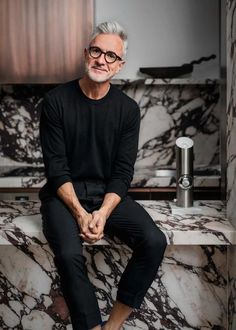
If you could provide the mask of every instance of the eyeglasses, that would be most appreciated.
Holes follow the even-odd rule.
[[[99,58],[104,53],[105,61],[110,64],[113,63],[118,60],[121,61],[122,61],[122,58],[121,58],[115,53],[111,51],[107,51],[107,52],[102,51],[99,47],[91,46],[88,50],[91,57],[95,59]]]

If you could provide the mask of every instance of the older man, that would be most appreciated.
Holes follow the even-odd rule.
[[[124,65],[127,46],[127,34],[117,22],[104,22],[97,27],[84,54],[85,60],[85,73],[82,78],[64,84],[50,91],[43,100],[40,128],[41,140],[47,183],[40,191],[41,207],[44,233],[55,255],[55,261],[61,280],[62,290],[70,312],[73,328],[78,330],[91,329],[119,330],[134,308],[139,308],[148,289],[155,277],[166,247],[166,240],[164,235],[156,226],[151,218],[144,209],[126,194],[133,176],[134,165],[137,153],[140,118],[140,112],[137,103],[111,84],[110,80]],[[112,238],[117,237],[134,251],[118,284],[117,297],[107,322],[102,326],[99,308],[93,287],[88,278],[82,246],[83,241],[94,243],[103,237],[104,233]]]

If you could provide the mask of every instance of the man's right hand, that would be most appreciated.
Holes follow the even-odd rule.
[[[66,182],[58,188],[57,193],[58,195],[69,208],[74,217],[78,224],[80,229],[80,235],[83,239],[85,241],[91,244],[92,244],[99,240],[103,235],[103,234],[97,232],[96,228],[91,229],[90,230],[89,225],[93,218],[93,215],[89,213],[83,208],[78,199],[75,193],[73,186],[71,182]]]
[[[86,235],[89,231],[89,224],[92,219],[92,214],[88,213],[85,211],[83,212],[81,212],[79,216],[77,215],[75,215],[75,217],[77,221],[80,228],[80,234],[83,239],[87,241],[86,239]]]
[[[93,215],[89,213],[87,213],[84,209],[84,212],[80,212],[80,214],[79,216],[75,215],[76,220],[77,219],[79,227],[80,227],[80,235],[83,239],[86,242],[92,244],[96,242],[102,238],[104,236],[99,233],[98,233],[96,229],[90,228],[90,224],[93,218]]]

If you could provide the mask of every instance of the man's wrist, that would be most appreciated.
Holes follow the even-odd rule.
[[[109,218],[112,212],[119,203],[121,199],[120,196],[115,193],[106,193],[104,199],[103,203],[100,208],[99,210],[104,216],[106,220]]]
[[[71,209],[74,215],[76,215],[78,217],[82,217],[87,214],[87,212],[81,205],[78,201],[79,200],[75,201],[73,204],[72,202]]]
[[[100,207],[99,211],[105,219],[106,220],[107,220],[110,214],[109,213],[108,207],[107,209],[105,206],[101,206],[101,209]]]

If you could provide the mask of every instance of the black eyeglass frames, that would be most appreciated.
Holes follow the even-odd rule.
[[[118,60],[121,61],[122,61],[122,58],[117,55],[114,52],[110,51],[105,52],[100,49],[99,47],[92,46],[88,48],[89,54],[92,58],[96,59],[100,57],[104,53],[105,61],[110,64],[113,63]]]

